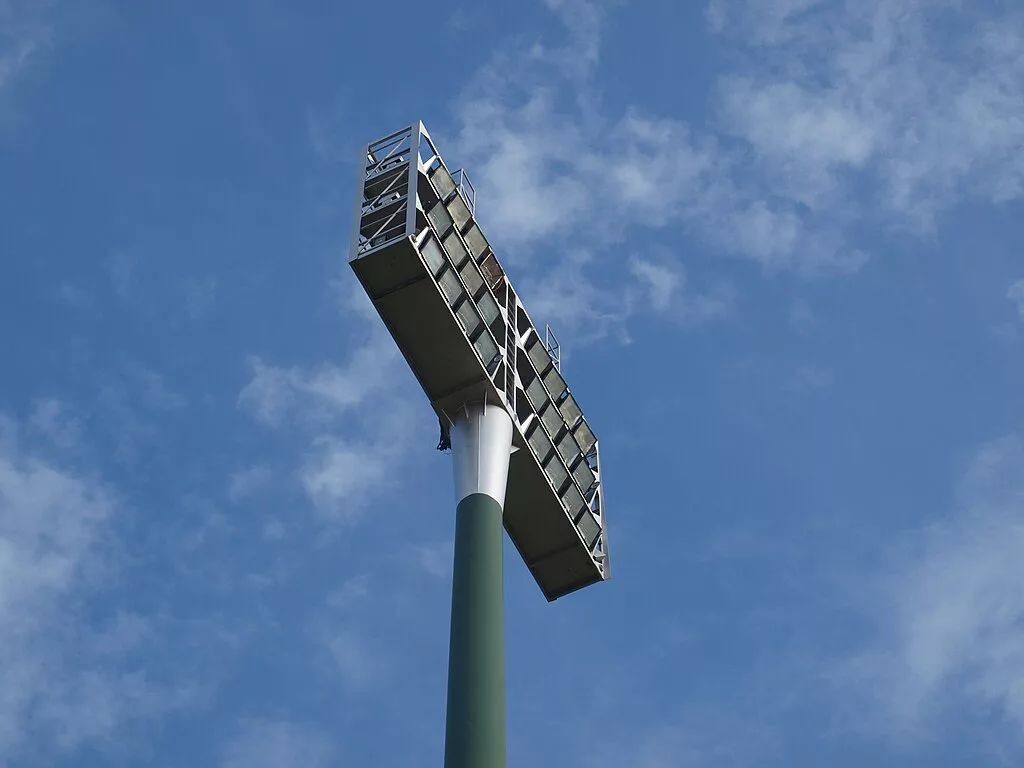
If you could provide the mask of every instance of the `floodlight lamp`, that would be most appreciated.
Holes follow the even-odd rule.
[[[498,348],[488,331],[484,329],[473,343],[480,359],[485,365],[489,365],[498,353]]]
[[[439,236],[443,236],[452,225],[452,221],[447,209],[442,202],[438,201],[427,213],[427,217],[434,230]]]
[[[446,258],[435,237],[431,236],[426,239],[420,249],[422,255],[431,274],[436,275],[446,263]]]
[[[575,520],[583,510],[585,506],[585,501],[580,491],[574,483],[569,483],[561,495],[562,502],[569,516]]]
[[[444,245],[453,263],[458,266],[462,266],[464,261],[468,260],[469,255],[459,235],[453,230],[443,240]]]
[[[542,422],[550,434],[557,435],[564,423],[560,412],[554,404],[548,401],[540,414]]]
[[[556,446],[559,452],[567,464],[571,464],[581,453],[580,447],[574,437],[572,432],[567,430],[561,437],[556,440]]]
[[[534,343],[527,351],[531,361],[532,361],[537,372],[543,374],[553,362],[548,351],[540,340],[536,339]]]
[[[574,431],[581,450],[584,454],[589,455],[596,444],[597,440],[589,426],[584,419],[574,430]]]
[[[467,259],[465,263],[460,269],[460,274],[471,296],[477,296],[483,287],[483,279],[476,265],[471,259]]]
[[[566,422],[571,427],[575,425],[578,420],[582,416],[582,412],[572,395],[568,394],[558,405]]]
[[[501,316],[499,307],[490,293],[485,292],[478,301],[478,305],[482,316],[486,325],[491,326]]]
[[[531,449],[538,460],[542,465],[553,452],[554,448],[544,429],[537,422],[528,438],[529,444]]]
[[[432,173],[430,177],[441,200],[446,200],[455,190],[455,183],[444,166],[439,163]]]
[[[586,545],[589,549],[593,548],[599,537],[602,531],[600,524],[598,523],[591,512],[586,511],[582,516],[577,523],[577,528]]]
[[[479,227],[475,224],[465,231],[466,242],[475,259],[479,260],[488,249],[488,244]]]
[[[547,393],[540,378],[535,376],[527,386],[526,393],[534,407],[538,412],[542,409],[545,403],[549,402]]]
[[[558,493],[562,490],[569,478],[568,473],[563,462],[557,453],[553,453],[544,468],[553,488]]]
[[[479,330],[482,325],[479,315],[472,301],[467,297],[459,306],[456,312],[459,321],[466,334],[471,337]]]
[[[471,213],[465,202],[460,194],[452,198],[448,205],[449,212],[457,228],[462,231],[471,219]]]
[[[596,478],[585,457],[581,457],[572,472],[574,478],[585,495],[589,494],[596,480]]]
[[[488,285],[493,291],[501,282],[504,277],[504,274],[501,267],[493,253],[489,253],[480,260],[481,269]]]
[[[449,267],[444,272],[439,279],[439,285],[442,293],[450,306],[454,306],[459,299],[464,295],[463,289],[454,270]]]
[[[557,400],[566,389],[566,384],[557,367],[553,365],[547,372],[543,374],[544,383],[551,396]]]

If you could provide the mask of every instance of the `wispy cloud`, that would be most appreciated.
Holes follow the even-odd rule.
[[[832,227],[808,227],[796,204],[771,194],[748,177],[749,164],[743,151],[723,144],[721,136],[695,130],[684,121],[630,108],[620,115],[605,115],[598,107],[601,93],[594,74],[597,67],[603,13],[596,4],[583,1],[551,4],[566,23],[567,35],[561,47],[547,48],[538,45],[498,53],[491,65],[480,72],[455,109],[459,128],[455,154],[473,170],[482,220],[496,242],[518,254],[572,240],[594,250],[616,246],[636,231],[680,224],[721,251],[754,259],[769,268],[854,270],[865,257],[847,246]],[[569,66],[567,60],[580,61],[583,65]]]
[[[1015,304],[1020,319],[1024,322],[1024,280],[1019,280],[1011,285],[1007,293],[1007,298]]]
[[[743,718],[734,712],[724,713],[709,707],[703,711],[694,708],[669,714],[652,722],[640,723],[629,729],[609,728],[603,732],[601,749],[588,754],[586,764],[602,768],[627,765],[636,768],[708,768],[712,766],[727,768],[772,763],[771,759],[778,751],[777,739],[771,731],[759,725],[755,717]]]
[[[879,599],[872,610],[878,632],[870,647],[844,663],[836,680],[858,692],[857,719],[872,726],[897,739],[923,737],[945,722],[967,720],[984,712],[1022,738],[1024,732],[1024,571],[1024,442],[1015,436],[993,442],[978,452],[961,485],[957,510],[907,540],[899,556],[871,592]],[[1000,739],[998,729],[988,727],[992,744]]]
[[[714,28],[752,54],[750,64],[720,82],[721,115],[726,132],[751,148],[755,174],[771,195],[809,209],[808,223],[830,222],[850,237],[850,227],[867,217],[921,232],[931,232],[939,214],[965,200],[1000,202],[1019,198],[1024,190],[1024,15],[1005,4],[879,0],[857,3],[835,3],[812,0],[715,0],[708,11]]]
[[[328,735],[318,727],[310,724],[282,720],[251,719],[240,722],[235,733],[223,746],[221,752],[220,768],[324,768],[337,764],[336,748]]]
[[[305,445],[300,463],[293,472],[306,496],[323,518],[339,522],[353,522],[367,499],[398,475],[392,469],[405,453],[408,440],[394,440],[395,433],[408,437],[414,408],[398,383],[409,384],[409,376],[402,376],[401,360],[393,341],[373,312],[366,297],[352,291],[343,310],[358,343],[342,364],[325,363],[311,367],[295,366],[287,368],[269,364],[258,358],[251,359],[252,377],[238,396],[238,406],[260,424],[300,435]]]
[[[30,0],[0,0],[0,96],[4,95],[23,75],[31,63],[47,46],[52,36],[52,30],[44,17],[51,3],[45,1],[37,2]]]
[[[724,282],[703,291],[695,290],[690,283],[688,273],[678,259],[664,258],[659,260],[634,256],[630,261],[630,271],[637,283],[633,301],[667,317],[673,318],[684,324],[698,324],[723,318],[733,312],[735,300],[735,291],[730,284]]]
[[[228,498],[233,503],[239,503],[251,497],[270,482],[273,476],[271,469],[265,465],[256,465],[233,473],[229,479],[228,488]]]
[[[82,438],[82,423],[79,417],[71,413],[65,403],[55,398],[41,398],[34,401],[27,427],[41,437],[52,447],[64,452],[73,451],[80,447]]]
[[[317,437],[298,474],[307,496],[321,514],[339,522],[352,521],[361,508],[362,501],[383,483],[388,474],[388,466],[401,442],[384,435],[355,439],[325,435]]]
[[[798,367],[789,380],[787,387],[793,392],[805,393],[820,390],[828,387],[833,383],[834,375],[830,370],[814,365],[806,364]]]
[[[716,0],[708,6],[708,22],[738,53],[708,99],[718,116],[710,129],[632,108],[617,116],[602,110],[597,77],[604,8],[595,2],[548,2],[566,24],[566,38],[557,46],[534,44],[500,51],[464,93],[456,107],[458,159],[474,170],[481,218],[495,242],[522,258],[572,242],[594,252],[629,238],[631,232],[679,224],[719,252],[749,258],[771,270],[787,269],[809,274],[856,271],[867,260],[858,232],[865,223],[929,233],[941,213],[965,200],[997,202],[1020,198],[1024,184],[1024,17],[1001,4],[987,4],[984,12],[958,3],[885,0],[854,4],[796,0]],[[945,14],[953,38],[934,36],[934,19]]]
[[[150,637],[147,618],[121,611],[108,626],[94,617],[88,623],[84,614],[86,601],[117,581],[118,545],[112,527],[121,510],[115,496],[94,478],[66,469],[24,444],[25,431],[12,421],[0,416],[0,647],[0,677],[4,682],[0,705],[0,763],[22,763],[27,749],[47,763],[51,752],[71,751],[86,742],[104,742],[127,723],[184,705],[193,693],[186,686],[170,689],[150,679],[145,667],[133,664],[131,655]],[[61,408],[44,402],[33,420],[48,440],[67,434],[59,419]]]
[[[434,578],[443,579],[449,577],[452,571],[454,542],[451,540],[415,545],[413,556],[424,572]]]

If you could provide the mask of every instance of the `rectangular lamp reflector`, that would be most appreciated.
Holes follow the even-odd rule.
[[[544,382],[548,391],[554,399],[558,400],[566,388],[566,384],[556,367],[552,366],[543,376]]]
[[[443,241],[445,247],[453,263],[460,267],[468,258],[468,254],[458,234],[453,230]]]
[[[493,253],[489,254],[480,262],[481,268],[488,286],[493,289],[500,283],[504,275],[501,267]]]
[[[587,510],[577,523],[577,527],[588,549],[592,549],[601,533],[601,528],[594,516]]]
[[[545,466],[544,470],[557,493],[560,493],[562,489],[568,481],[569,477],[564,464],[557,454],[552,454],[551,458]]]
[[[545,402],[549,402],[547,394],[539,377],[534,377],[532,381],[527,386],[526,390],[529,398],[535,409],[539,412],[542,408]]]
[[[443,166],[439,165],[431,175],[431,179],[441,199],[444,200],[448,198],[455,189],[454,181]]]
[[[559,453],[567,464],[571,464],[580,453],[580,448],[574,437],[572,432],[567,431],[556,441],[556,446]]]
[[[589,454],[597,442],[596,438],[584,419],[575,429],[575,435],[581,449],[584,454]]]
[[[478,295],[483,286],[483,279],[476,265],[471,259],[467,259],[465,263],[460,270],[463,281],[472,297]]]
[[[461,195],[456,195],[448,205],[448,209],[451,216],[460,232],[464,229],[466,224],[470,221],[472,215],[469,209],[466,205]]]
[[[554,450],[553,446],[539,422],[535,422],[535,426],[528,438],[528,443],[539,462],[542,466]]]
[[[530,358],[537,372],[543,374],[546,369],[552,364],[552,360],[547,350],[542,342],[538,340],[527,350]]]
[[[571,427],[575,425],[578,420],[582,415],[582,412],[572,395],[570,394],[558,405],[567,423]]]
[[[447,210],[443,204],[438,201],[426,215],[434,231],[440,236],[444,235],[452,225],[452,220]]]
[[[491,326],[500,315],[500,310],[496,302],[490,293],[484,293],[478,302],[479,309],[486,325]]]
[[[588,464],[586,458],[582,458],[572,471],[573,476],[585,495],[589,493],[596,479],[594,473]]]
[[[548,403],[540,414],[541,419],[550,434],[557,435],[564,423],[561,415],[556,406],[548,400]]]
[[[456,311],[457,318],[468,336],[472,337],[480,328],[482,324],[478,313],[472,301],[467,298],[459,306]]]
[[[485,328],[473,344],[481,361],[486,367],[491,363],[498,352],[498,348],[488,331]]]
[[[561,499],[564,507],[572,519],[576,519],[584,509],[586,505],[584,498],[575,484],[570,483],[561,495]]]
[[[483,255],[488,249],[488,244],[479,227],[474,223],[465,233],[466,242],[475,259],[480,260]]]
[[[460,297],[464,295],[462,287],[456,275],[455,271],[451,268],[447,268],[438,280],[442,292],[449,305],[453,307]]]
[[[429,236],[425,241],[420,249],[428,268],[432,275],[436,275],[446,263],[445,256],[434,236]]]

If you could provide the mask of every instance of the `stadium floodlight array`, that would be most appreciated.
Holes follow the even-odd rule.
[[[549,602],[609,576],[598,439],[562,376],[559,356],[549,329],[542,338],[512,286],[475,217],[476,192],[465,171],[450,172],[420,121],[367,145],[360,162],[350,264],[421,385],[439,419],[443,446],[450,432],[457,503],[445,768],[504,767],[504,682],[501,533],[502,524]]]

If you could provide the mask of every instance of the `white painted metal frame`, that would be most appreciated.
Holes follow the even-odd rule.
[[[450,177],[476,225],[476,191],[464,171],[449,172],[421,121],[366,145],[363,164],[358,171],[356,212],[350,248],[350,261],[362,258],[406,238],[419,250],[429,235],[441,245],[443,232],[435,232],[425,209],[429,204],[420,199],[421,179],[426,179],[435,195],[442,203],[447,199],[432,180],[431,171],[439,166]],[[494,263],[499,275],[493,286],[484,273],[486,289],[498,306],[505,327],[504,338],[496,338],[485,322],[482,332],[490,335],[499,352],[500,363],[488,375],[513,423],[518,448],[531,446],[527,438],[536,423],[553,446],[567,428],[572,435],[587,421],[580,415],[571,423],[556,420],[571,394],[567,387],[555,393],[541,377],[548,377],[562,388],[560,347],[549,327],[542,337],[498,264]],[[588,551],[604,577],[608,579],[608,552],[599,448],[595,437],[593,446],[581,453],[595,479],[590,488],[582,488],[572,469],[580,467],[579,454],[565,458],[557,447],[545,463],[530,449],[554,494],[564,505],[578,493],[586,506],[567,510],[581,543]],[[545,419],[525,392],[527,384],[520,376],[520,366],[530,366],[546,399],[556,410]],[[589,513],[601,530],[590,546],[578,524]],[[527,349],[540,343],[551,363],[538,370]],[[435,410],[453,426],[459,422],[459,414],[442,406],[447,396],[434,401]],[[462,291],[479,307],[458,266],[449,263]],[[448,223],[447,238],[457,238],[464,249],[472,253],[460,230]],[[555,474],[544,469],[554,462],[562,463],[562,471]],[[552,474],[567,475],[556,488]],[[503,380],[496,380],[499,370],[505,374]],[[558,376],[547,374],[552,365]],[[449,311],[455,316],[455,307],[449,304]]]

